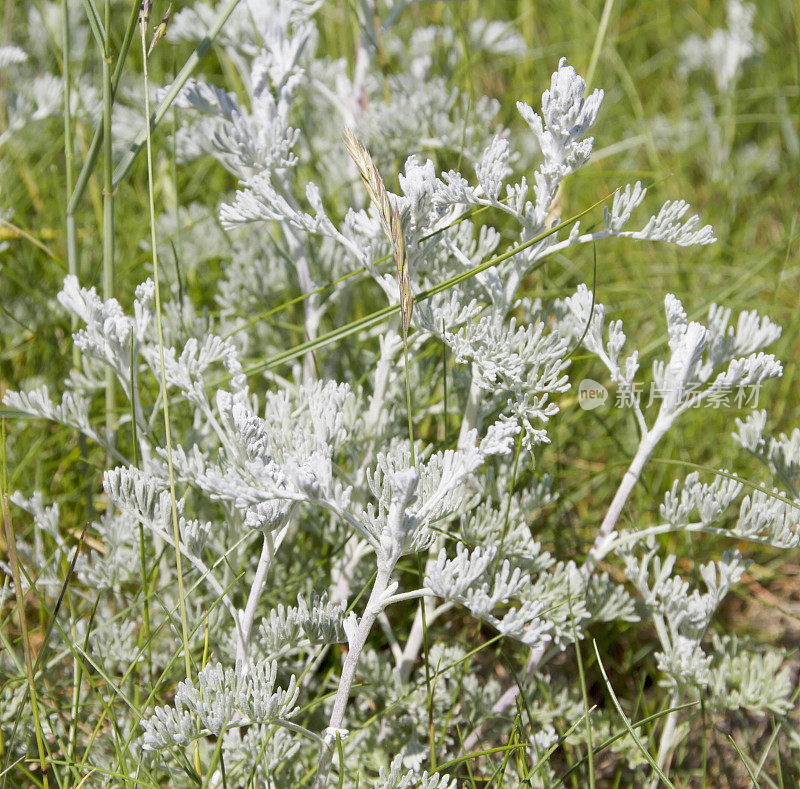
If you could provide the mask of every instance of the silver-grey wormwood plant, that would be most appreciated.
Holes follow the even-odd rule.
[[[770,468],[776,489],[746,487],[734,472],[688,473],[664,494],[655,526],[622,522],[619,516],[659,443],[687,410],[782,375],[782,365],[766,349],[782,332],[769,318],[712,304],[704,321],[693,321],[676,295],[664,296],[667,348],[646,373],[622,329],[586,284],[550,304],[520,295],[528,275],[556,253],[613,237],[691,247],[716,241],[683,200],[669,201],[645,221],[634,219],[648,192],[639,182],[618,188],[597,226],[560,222],[560,185],[590,160],[603,99],[562,57],[538,106],[516,102],[531,137],[517,149],[541,151],[536,169],[517,177],[516,139],[494,122],[498,103],[481,98],[464,118],[465,97],[434,72],[433,50],[447,32],[425,27],[405,43],[392,37],[392,14],[381,23],[397,73],[382,74],[376,43],[365,33],[354,70],[317,52],[319,3],[241,1],[216,40],[242,89],[238,94],[194,78],[179,90],[174,144],[186,168],[201,156],[214,158],[239,181],[235,195],[222,195],[217,214],[198,202],[158,218],[159,242],[181,229],[183,256],[197,266],[215,255],[226,260],[211,317],[176,291],[162,306],[162,362],[151,278],[139,285],[129,310],[67,276],[57,301],[80,324],[73,337],[81,359],[55,398],[47,386],[5,394],[5,406],[73,428],[104,449],[112,463],[102,477],[108,508],[88,529],[95,543],[80,553],[71,590],[97,611],[52,635],[119,691],[113,727],[98,725],[84,759],[98,785],[135,772],[146,785],[266,786],[456,787],[459,756],[515,737],[532,786],[549,785],[557,776],[546,758],[559,739],[558,721],[572,721],[566,742],[588,742],[580,685],[547,665],[599,623],[630,623],[655,637],[658,680],[670,709],[702,696],[707,710],[789,711],[791,685],[780,653],[709,629],[716,610],[749,564],[740,551],[748,543],[797,547],[800,435],[765,435],[765,410],[737,422],[736,441]],[[521,485],[517,474],[546,442],[578,345],[606,366],[610,383],[630,407],[639,439],[583,559],[565,561],[534,538],[531,523],[564,492],[544,470]],[[37,594],[57,597],[74,547],[59,530],[59,503],[17,492],[11,500],[36,522],[35,539],[16,545],[21,564],[38,569]],[[730,548],[685,580],[658,535],[706,533],[729,539]],[[269,320],[254,320],[289,277],[301,290],[304,345],[287,353],[285,335]],[[359,270],[384,293],[388,309],[345,334],[324,335],[352,306],[352,272]],[[3,690],[0,723],[12,760],[24,754],[32,725],[26,709],[12,738],[25,685]],[[218,11],[197,2],[174,15],[169,35],[195,42],[211,27]],[[91,416],[110,370],[126,403],[116,426],[118,441]],[[686,708],[662,719],[656,763],[663,769],[688,730]],[[470,637],[481,626],[484,642],[500,636],[517,675],[487,670]],[[491,53],[524,48],[513,32],[483,20],[467,34]],[[43,718],[44,732],[68,752],[91,735],[61,715]],[[450,415],[451,439],[436,446],[408,436],[408,405],[416,424]],[[181,560],[193,674],[177,682],[183,661],[175,548]],[[392,161],[421,146],[445,155],[458,151],[463,168],[440,172],[432,159],[412,154],[401,164],[393,193]],[[620,727],[612,705],[589,715],[595,744]],[[447,401],[423,370],[442,351],[449,361]],[[633,735],[608,745],[634,768],[645,761]],[[170,464],[163,433],[162,363],[173,424]],[[346,336],[361,338],[329,362],[319,359],[321,348]],[[384,192],[370,202],[358,175],[368,164]],[[367,152],[361,164],[345,154],[344,129]],[[415,299],[407,333],[401,326],[401,288]],[[102,715],[99,697],[83,690],[82,716],[95,715]],[[358,4],[363,30],[375,30],[372,4]],[[26,53],[5,48],[2,68],[19,67]],[[647,416],[641,392],[659,392],[656,416]],[[406,254],[405,285],[398,278],[397,234]],[[14,595],[11,568],[4,563],[3,597]],[[247,365],[255,355],[277,363]],[[143,590],[141,566],[154,581]]]

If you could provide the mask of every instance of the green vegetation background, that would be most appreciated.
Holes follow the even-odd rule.
[[[716,0],[614,2],[591,83],[605,90],[605,102],[595,132],[595,156],[561,195],[563,217],[573,215],[624,183],[640,180],[653,186],[647,205],[682,196],[716,230],[717,244],[690,249],[622,241],[603,242],[597,249],[596,295],[614,317],[622,318],[632,345],[643,349],[643,370],[664,344],[663,295],[670,290],[683,300],[692,318],[704,315],[711,301],[768,314],[785,328],[774,352],[784,362],[785,376],[760,392],[760,405],[769,410],[768,430],[779,433],[800,425],[800,278],[798,196],[800,189],[800,52],[800,5],[790,0],[757,0],[756,30],[765,43],[761,52],[745,64],[731,101],[718,96],[710,73],[679,75],[680,45],[689,34],[706,35],[725,24],[725,4]],[[65,213],[67,197],[62,120],[56,116],[14,136],[0,150],[0,207],[12,210],[10,221],[0,224],[0,240],[10,244],[0,255],[0,390],[45,382],[57,391],[72,362],[69,322],[54,300],[66,272]],[[499,121],[524,134],[514,102],[525,99],[536,108],[561,55],[585,75],[599,31],[603,0],[556,0],[483,3],[472,1],[416,3],[403,12],[399,24],[406,33],[430,21],[464,30],[477,16],[504,19],[524,36],[530,51],[525,57],[478,58],[466,50],[452,81],[472,96],[489,95],[501,101]],[[598,523],[635,445],[631,412],[610,407],[588,414],[578,409],[574,395],[561,399],[562,412],[548,427],[553,442],[538,455],[539,468],[553,472],[564,497],[550,514],[548,535],[560,555],[579,556],[592,537],[587,525]],[[14,419],[6,422],[7,487],[30,494],[37,489],[61,503],[66,530],[78,530],[103,506],[100,494],[104,458],[67,429]],[[796,557],[769,552],[749,572],[740,597],[728,603],[725,612],[760,641],[791,648],[800,642],[800,621],[791,601],[800,597],[800,564]],[[735,470],[757,484],[766,477],[729,438],[737,409],[703,409],[685,417],[662,444],[658,457]],[[146,168],[142,156],[115,194],[116,294],[123,306],[129,307],[135,285],[149,275]],[[173,121],[169,115],[156,136],[156,205],[166,210],[198,200],[213,206],[236,186],[231,177],[212,161],[176,162],[167,139]],[[77,214],[80,281],[100,286],[102,250],[102,169],[99,162]],[[529,279],[530,294],[548,298],[566,294],[576,282],[592,280],[593,252],[589,247],[555,257]],[[214,311],[213,294],[224,260],[198,266],[180,256],[180,239],[173,239],[176,255],[164,262],[166,279],[179,282],[195,303]],[[320,51],[353,62],[356,21],[345,1],[324,5]],[[647,657],[640,642],[617,643],[618,660],[612,682],[621,698],[639,699],[637,668]],[[648,514],[673,477],[689,470],[655,461],[625,512]],[[183,63],[191,47],[171,42],[168,31],[151,62],[151,80],[164,84]],[[28,2],[3,0],[0,44],[25,45]],[[714,141],[703,118],[699,96],[707,92],[733,153],[727,161],[716,162]],[[211,81],[239,90],[221,52],[212,47],[197,70]],[[286,328],[286,348],[301,341],[299,307],[273,318]],[[352,318],[380,304],[373,291],[354,285]],[[586,376],[604,380],[599,364],[580,357],[570,373],[574,383]],[[116,48],[131,9],[115,3],[112,21]],[[94,129],[77,126],[78,168]],[[338,348],[332,345],[320,354],[321,369],[335,371]],[[41,66],[59,74],[61,41],[52,40],[52,61]],[[82,63],[83,72],[99,79],[98,57]],[[265,309],[298,295],[289,284]],[[135,45],[125,67],[137,73],[142,66]],[[4,125],[6,85],[0,82],[0,129]],[[321,177],[315,163],[301,162],[310,177]],[[679,552],[693,554],[699,547],[686,541]],[[456,164],[439,159],[439,168]]]

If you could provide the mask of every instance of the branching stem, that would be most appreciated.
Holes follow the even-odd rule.
[[[313,789],[323,789],[326,785],[333,756],[333,749],[336,741],[335,734],[341,730],[345,712],[357,666],[361,653],[377,616],[383,608],[383,598],[393,572],[393,567],[379,567],[365,611],[348,644],[348,653],[345,659],[333,708],[326,736],[326,742],[321,754]]]

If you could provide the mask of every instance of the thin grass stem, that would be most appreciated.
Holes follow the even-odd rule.
[[[113,100],[111,66],[111,11],[110,0],[104,0],[104,20],[102,66],[103,136],[103,216],[102,239],[102,292],[104,301],[115,297],[115,243],[113,169],[112,152],[112,112]],[[108,367],[105,372],[105,424],[108,443],[113,446],[115,442],[116,417],[115,412],[116,390],[116,380],[112,370]]]
[[[156,229],[151,130],[150,124],[146,123],[145,133],[148,182],[148,193],[150,236],[155,290],[155,308],[158,339],[160,374],[160,384],[164,421],[174,548],[185,669],[187,680],[192,678],[192,668],[188,637],[188,629],[180,543],[181,539],[177,510],[175,478],[172,456],[172,441],[164,357],[164,347],[160,287],[160,275]],[[145,119],[150,117],[147,41],[145,23],[143,19],[140,27],[142,52],[145,105]],[[199,748],[196,742],[194,746],[195,767],[199,774],[200,770]]]

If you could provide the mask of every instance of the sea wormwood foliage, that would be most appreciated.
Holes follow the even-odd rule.
[[[577,220],[561,230],[557,196],[563,182],[590,161],[602,99],[562,57],[538,110],[516,103],[542,154],[537,168],[517,178],[511,134],[493,123],[494,103],[478,101],[467,125],[458,113],[463,98],[431,74],[430,43],[419,30],[397,76],[379,75],[381,48],[365,33],[354,72],[316,52],[318,2],[240,3],[217,41],[243,89],[237,93],[191,78],[178,93],[175,145],[185,165],[211,155],[239,181],[235,195],[222,195],[216,224],[202,205],[186,209],[197,230],[185,230],[185,246],[202,262],[210,244],[229,258],[215,297],[220,313],[211,318],[177,295],[155,316],[153,281],[142,282],[128,311],[67,275],[57,301],[81,324],[72,337],[81,359],[55,401],[48,386],[5,393],[5,407],[75,429],[114,459],[102,478],[109,509],[90,527],[98,547],[77,560],[73,593],[98,614],[63,633],[78,661],[86,657],[97,671],[144,689],[144,714],[122,718],[83,757],[109,777],[139,771],[144,780],[192,784],[196,770],[210,786],[288,786],[314,774],[314,786],[458,787],[457,758],[478,741],[486,717],[506,713],[519,689],[471,669],[468,645],[448,638],[454,609],[524,647],[523,687],[549,683],[549,693],[525,697],[531,732],[517,750],[532,784],[553,776],[544,754],[556,741],[555,724],[584,715],[579,689],[547,671],[547,657],[587,638],[594,623],[650,623],[658,640],[655,669],[673,707],[704,694],[709,708],[787,713],[791,686],[780,653],[711,629],[714,615],[748,565],[740,551],[749,541],[786,549],[798,545],[800,434],[765,436],[766,411],[738,421],[737,441],[770,469],[777,487],[749,489],[732,472],[676,478],[658,510],[662,524],[620,526],[620,513],[658,444],[689,408],[742,387],[758,387],[782,374],[781,363],[765,350],[782,331],[766,317],[712,305],[705,323],[691,321],[677,296],[665,297],[667,353],[653,362],[649,381],[660,394],[659,412],[649,423],[638,395],[644,382],[638,349],[622,353],[628,337],[585,284],[549,305],[521,294],[524,279],[544,257],[611,237],[693,246],[716,240],[683,200],[668,201],[641,225],[630,226],[648,191],[639,181],[617,189],[599,224],[584,232]],[[578,345],[597,358],[634,412],[640,442],[584,558],[558,558],[532,536],[529,521],[561,495],[548,475],[518,485],[517,470],[534,458],[569,386],[570,357]],[[349,284],[339,278],[360,268],[399,312],[380,323],[377,338],[337,365],[314,355],[319,328],[349,304]],[[250,314],[289,274],[300,288],[307,354],[287,376],[271,374],[266,392],[254,387],[245,360],[281,351],[281,332]],[[39,594],[55,594],[69,549],[58,529],[59,506],[17,493],[10,500],[35,521],[34,539],[16,546],[21,564],[42,570],[35,580]],[[736,545],[685,580],[657,537],[668,532],[712,534]],[[163,693],[176,664],[178,595],[166,548],[179,550],[188,574],[187,606],[196,676]],[[408,120],[425,109],[429,120],[427,148],[445,152],[459,147],[475,177],[410,154],[399,169],[395,194],[377,173],[396,153],[421,148]],[[406,376],[418,420],[463,402],[454,441],[441,447],[404,434]],[[162,417],[157,319],[163,321],[165,378],[179,429],[173,430],[180,544],[175,546]],[[433,347],[442,347],[455,366],[451,406],[429,397],[415,363]],[[128,404],[114,438],[90,417],[109,370]],[[196,41],[215,17],[212,7],[198,3],[175,14],[170,34]],[[21,693],[5,689],[0,724],[12,759],[24,752],[23,737],[12,733]],[[12,119],[49,112],[46,86],[19,91]],[[486,22],[477,36],[487,47],[512,53],[523,43]],[[687,731],[671,715],[657,756],[662,767]],[[495,257],[495,264],[410,307],[412,298]],[[74,745],[75,731],[56,715],[43,721],[47,737]],[[313,150],[325,164],[319,184],[304,180]],[[0,68],[23,65],[24,51],[1,48]],[[612,745],[633,766],[642,760],[631,739]],[[614,715],[601,709],[591,725],[610,733]],[[123,621],[146,607],[150,632]],[[2,562],[4,598],[13,595],[12,567]],[[296,119],[306,114],[315,139],[304,139]],[[186,216],[166,213],[159,227],[179,226]],[[565,740],[581,743],[584,729],[571,727]],[[376,15],[364,29],[391,31]],[[142,589],[140,565],[151,578]],[[361,173],[371,202],[359,190]]]

